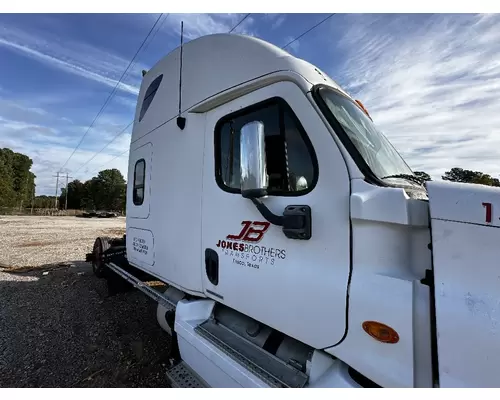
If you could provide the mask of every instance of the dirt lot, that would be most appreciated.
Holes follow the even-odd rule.
[[[82,261],[98,235],[121,236],[124,230],[124,219],[84,219],[72,217],[0,217],[0,264],[9,268],[0,268],[0,387],[166,387],[165,372],[168,361],[169,336],[159,328],[156,319],[156,304],[138,291],[134,291],[109,297],[105,282],[93,276],[90,265]]]
[[[30,216],[0,216],[0,265],[17,267],[22,266],[35,266],[77,260],[85,260],[85,254],[91,251],[94,240],[98,236],[122,236],[125,232],[125,217],[107,219],[68,217]]]

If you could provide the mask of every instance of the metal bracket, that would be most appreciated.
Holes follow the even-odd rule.
[[[310,206],[306,205],[291,205],[286,207],[283,214],[283,231],[287,238],[303,240],[309,240],[312,236],[312,214]]]

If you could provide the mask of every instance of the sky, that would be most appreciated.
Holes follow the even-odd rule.
[[[229,31],[246,14],[164,14],[108,104],[90,129],[91,124],[160,14],[0,14],[0,145],[28,155],[33,161],[32,171],[36,174],[37,194],[55,194],[56,174],[61,169],[73,179],[87,180],[104,168],[119,168],[126,178],[130,127],[125,129],[132,122],[143,69],[148,69],[179,44],[180,20],[184,21],[185,42],[206,34]],[[291,53],[316,65],[363,103],[376,123],[414,170],[427,171],[435,180],[453,167],[478,170],[499,178],[500,120],[500,14],[337,14],[287,48]],[[251,14],[234,32],[256,36],[281,47],[323,19],[327,14]]]

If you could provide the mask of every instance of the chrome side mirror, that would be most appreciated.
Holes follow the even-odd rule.
[[[267,191],[269,179],[267,172],[266,156],[265,149],[265,141],[264,124],[259,121],[253,121],[246,124],[241,128],[240,135],[240,187],[242,196],[246,198],[257,198],[267,196]]]
[[[262,216],[271,224],[282,227],[283,232],[287,238],[301,240],[309,240],[312,236],[312,218],[310,205],[291,205],[286,207],[282,215],[276,215],[259,199],[268,195],[267,191],[269,183],[269,177],[267,171],[264,124],[259,121],[253,121],[246,124],[241,128],[240,135],[240,187],[242,196],[252,201]],[[300,187],[308,184],[304,177],[299,177],[296,183]]]

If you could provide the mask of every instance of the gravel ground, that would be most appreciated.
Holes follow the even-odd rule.
[[[0,387],[166,387],[165,371],[168,364],[169,337],[156,323],[156,304],[137,290],[109,297],[105,281],[95,277],[89,264],[82,261],[85,253],[90,250],[95,237],[104,233],[113,236],[111,230],[120,230],[125,220],[113,219],[105,220],[58,217],[1,217],[0,222],[0,264],[19,266],[35,266],[31,268],[0,268]],[[21,248],[16,245],[42,241],[43,245],[32,245]],[[68,259],[74,262],[60,264]]]
[[[24,266],[37,266],[59,262],[78,260],[85,260],[85,254],[92,251],[93,242],[97,236],[104,236],[121,237],[125,232],[125,217],[104,219],[90,218],[35,216],[0,216],[0,264],[13,267]]]

